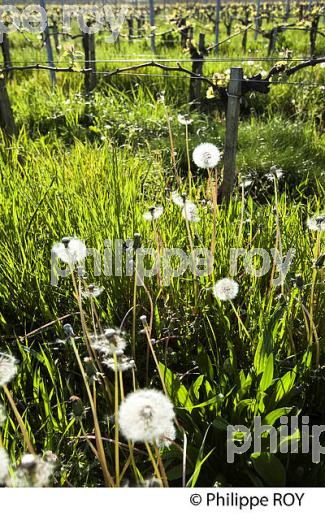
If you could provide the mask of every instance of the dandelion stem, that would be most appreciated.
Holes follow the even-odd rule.
[[[229,300],[234,312],[235,312],[237,318],[240,325],[250,341],[252,341],[252,340],[249,333],[246,328],[235,306],[231,300]]]
[[[151,462],[156,476],[160,481],[161,482],[163,482],[163,479],[160,473],[159,469],[155,460],[153,454],[149,445],[148,442],[145,442],[145,445],[148,452],[149,457]]]
[[[245,192],[244,183],[242,183],[241,202],[241,206],[240,223],[239,227],[238,236],[239,243],[241,246],[242,242],[243,222],[244,222],[245,202]]]
[[[162,478],[162,481],[164,485],[164,487],[169,487],[168,480],[163,463],[159,450],[158,446],[155,443],[154,449],[155,447],[156,458],[157,456],[158,463]]]
[[[188,126],[186,123],[185,128],[185,132],[186,152],[187,160],[188,172],[189,192],[189,193],[191,197],[192,185],[192,179],[191,164],[190,159],[189,140]]]
[[[177,168],[175,156],[175,151],[173,137],[171,125],[168,110],[165,103],[164,104],[165,112],[170,142],[171,160],[173,167],[175,175],[175,176],[178,186],[180,186],[181,182],[180,178],[177,171]]]
[[[212,257],[214,257],[216,244],[216,224],[218,213],[218,173],[216,168],[215,173],[215,183],[214,181],[215,186],[213,187],[212,185],[212,194],[213,216],[213,226],[211,244],[211,253]]]
[[[153,347],[147,324],[145,324],[144,327],[145,332],[147,340],[148,346],[151,352],[156,365],[157,370],[160,378],[165,395],[168,396],[167,388],[166,388],[163,376],[161,372],[160,366]]]
[[[95,434],[96,440],[96,444],[100,462],[102,469],[105,482],[107,486],[114,487],[114,482],[109,472],[107,465],[105,453],[101,435],[97,412],[92,395],[88,382],[87,377],[82,364],[75,342],[73,338],[71,338],[71,344],[73,348],[85,386],[88,396],[92,412],[94,423]]]
[[[137,255],[135,255],[135,266],[133,286],[133,298],[132,319],[132,356],[135,362],[136,358],[136,316],[137,294]]]
[[[120,485],[120,472],[119,449],[119,380],[118,363],[116,355],[114,351],[113,355],[114,359],[115,371],[114,370],[115,378],[115,386],[114,397],[115,395],[114,404],[115,428],[115,464],[116,486],[119,487]]]
[[[309,338],[308,345],[311,346],[313,339],[314,319],[314,315],[315,295],[315,289],[317,278],[317,270],[318,269],[314,268],[312,276],[311,291],[310,295],[309,318],[310,322],[309,333]],[[318,231],[314,251],[314,258],[317,259],[319,255],[320,249],[320,234]],[[319,367],[320,361],[320,356],[319,349],[317,349],[316,356],[316,366]]]
[[[92,443],[91,443],[85,430],[83,424],[81,420],[80,422],[80,428],[83,435],[89,447],[97,459],[100,460],[99,457],[98,453],[96,449]]]
[[[23,436],[26,445],[28,450],[30,453],[35,455],[35,451],[30,440],[29,435],[23,421],[21,416],[17,408],[11,393],[7,386],[8,385],[3,385],[3,389],[16,418]]]

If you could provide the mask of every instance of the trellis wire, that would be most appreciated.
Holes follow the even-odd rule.
[[[294,58],[280,57],[266,57],[256,58],[250,57],[226,58],[210,58],[204,59],[204,63],[236,63],[241,62],[241,63],[250,61],[258,63],[261,62],[275,62],[279,61],[296,62],[302,62],[313,58],[310,55],[305,57]],[[151,60],[153,60],[158,63],[191,63],[202,60],[193,59],[175,58],[160,58],[150,55],[143,59],[133,58],[128,59],[122,58],[87,60],[91,63],[146,63]],[[19,61],[12,61],[12,64],[34,64],[36,61],[27,61],[23,60]],[[38,64],[46,64],[49,62],[36,60]],[[73,63],[83,63],[85,60],[74,60]],[[69,63],[69,60],[64,60],[58,63]]]
[[[188,79],[193,79],[193,76],[189,75],[183,75],[181,76],[169,74],[153,73],[123,72],[119,72],[113,76],[123,76],[138,77],[138,76],[145,77],[157,77],[161,78],[177,80]],[[273,81],[269,82],[269,86],[284,85],[291,85],[303,87],[318,88],[322,89],[325,87],[316,83],[292,82],[289,81],[285,82],[278,81],[272,82]],[[91,73],[94,75],[100,75],[110,77],[112,77],[112,73],[113,71],[97,71]],[[269,81],[261,79],[244,78],[244,81],[253,81],[256,83],[264,83]],[[80,71],[76,70],[74,71],[64,71],[64,73],[72,72],[84,74],[83,70]],[[40,72],[40,69],[34,68],[36,69],[27,69],[31,71],[36,71]],[[203,76],[199,77],[194,77],[194,79],[200,79],[205,77]],[[170,71],[169,73],[176,72],[178,71]],[[20,72],[26,72],[26,70]],[[235,81],[240,81],[238,80],[232,80]]]

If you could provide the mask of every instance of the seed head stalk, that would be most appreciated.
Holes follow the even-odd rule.
[[[189,146],[189,137],[188,126],[186,123],[185,128],[185,133],[186,153],[187,158],[188,176],[189,190],[189,194],[191,197],[192,185],[192,181],[193,179],[191,169],[190,153]]]
[[[153,454],[152,451],[148,442],[145,442],[145,445],[151,462],[156,476],[160,482],[164,482],[158,466],[156,462]]]
[[[237,319],[239,324],[242,328],[249,340],[252,341],[251,337],[240,316],[238,311],[235,306],[232,300],[229,300],[233,310],[236,315]]]
[[[148,324],[146,323],[143,324],[149,349],[150,350],[156,366],[161,382],[165,395],[168,396],[167,388],[166,387],[163,376],[161,372],[161,371],[157,357],[152,344],[151,335],[151,330],[149,334]]]
[[[211,249],[211,253],[212,257],[214,257],[216,245],[216,227],[217,217],[219,216],[218,199],[218,172],[216,167],[215,170],[215,174],[214,187],[212,184],[211,190],[213,213],[213,228],[212,232]],[[210,178],[212,178],[211,172],[210,174]]]
[[[133,288],[133,298],[132,319],[132,356],[134,360],[135,362],[136,360],[136,318],[137,314],[136,310],[137,302],[137,272],[138,262],[137,255],[135,255],[134,273]]]
[[[178,174],[175,156],[175,150],[173,136],[170,120],[168,110],[166,105],[164,101],[164,106],[167,125],[168,129],[170,145],[171,157],[171,161],[174,171],[175,176],[178,186],[180,186],[181,182],[180,178]]]
[[[8,385],[3,385],[3,389],[6,396],[12,409],[17,421],[24,439],[24,441],[29,452],[29,453],[34,455],[36,454],[32,444],[30,440],[29,435],[26,428],[22,418],[18,410],[10,391],[7,386]]]
[[[314,308],[316,304],[315,290],[318,272],[316,266],[313,270],[311,288],[310,298],[309,313],[309,331],[308,346],[311,346],[313,341],[313,330],[315,329],[314,318]],[[316,240],[314,248],[314,257],[316,261],[320,254],[320,232],[317,232]],[[319,367],[320,365],[320,356],[319,347],[316,342],[316,366]]]
[[[118,363],[115,351],[113,354],[115,369],[114,373],[115,377],[114,396],[114,408],[115,430],[115,464],[116,486],[119,487],[120,485],[120,472],[119,449],[119,380]]]
[[[96,442],[97,450],[103,474],[105,483],[108,487],[114,487],[114,482],[108,470],[106,458],[99,424],[96,407],[93,398],[89,385],[86,374],[83,367],[75,342],[74,338],[71,338],[71,344],[78,363],[79,367],[85,386],[90,404],[92,412],[94,424]]]
[[[276,256],[278,250],[280,257],[282,263],[283,254],[282,247],[281,233],[280,226],[279,208],[278,199],[278,187],[277,178],[274,174],[274,182],[275,204],[275,208],[276,230],[275,251],[275,255],[273,261],[270,280],[269,292],[271,292],[276,265]],[[284,278],[280,270],[281,288],[281,293],[284,294]]]

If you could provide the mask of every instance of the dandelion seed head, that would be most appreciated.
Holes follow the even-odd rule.
[[[159,488],[163,487],[163,484],[161,480],[157,478],[153,477],[152,478],[143,480],[140,485],[145,488],[154,488],[159,487]]]
[[[202,143],[195,148],[193,152],[193,160],[196,165],[200,168],[213,168],[219,163],[221,155],[219,149],[214,145],[210,143]]]
[[[126,439],[135,442],[146,442],[160,444],[166,432],[170,432],[173,426],[173,420],[175,416],[172,402],[160,391],[148,389],[144,389],[135,391],[127,396],[120,406],[119,415],[119,422],[122,433]]]
[[[186,194],[179,195],[178,192],[174,191],[171,195],[172,201],[174,204],[178,206],[183,208],[185,204],[186,200]]]
[[[83,290],[81,293],[83,299],[92,298],[96,298],[100,296],[103,292],[104,291],[104,287],[98,287],[93,284],[91,284],[86,288],[88,289]]]
[[[246,188],[250,187],[252,185],[253,181],[250,177],[244,177],[243,179],[242,177],[241,187]]]
[[[56,462],[56,458],[51,460],[43,460],[41,456],[27,454],[22,457],[22,460],[20,466],[6,481],[7,486],[16,488],[31,487],[44,487],[48,486],[54,471]]]
[[[321,214],[319,215],[315,215],[307,220],[307,226],[310,230],[315,231],[324,231],[325,229],[325,214]]]
[[[85,243],[81,240],[75,237],[72,238],[68,237],[64,237],[61,242],[55,243],[52,247],[52,253],[59,258],[63,262],[72,265],[82,262],[86,258],[87,254],[87,249]]]
[[[177,117],[179,123],[186,126],[191,124],[193,121],[189,116],[188,114],[184,114],[186,115],[179,114]]]
[[[8,473],[9,467],[9,458],[7,453],[6,450],[0,447],[0,483],[1,485],[4,481]]]
[[[15,376],[17,372],[17,360],[11,355],[2,353],[1,355],[0,353],[0,387],[5,385],[9,383]]]
[[[163,207],[159,206],[158,207],[152,206],[153,207],[149,208],[149,211],[144,213],[143,216],[144,220],[149,221],[151,221],[159,219],[162,215],[164,211]]]
[[[200,218],[198,214],[198,209],[196,205],[192,202],[187,200],[182,210],[182,215],[184,219],[189,221],[192,222],[199,222]]]
[[[114,358],[106,358],[103,362],[103,364],[111,370],[115,372],[116,370],[119,372],[124,372],[132,369],[136,367],[135,362],[133,359],[127,357],[127,356],[122,355],[118,357],[116,362]]]
[[[30,470],[31,469],[37,464],[37,458],[35,455],[31,454],[24,454],[21,461],[21,466],[22,468]]]
[[[148,325],[147,324],[147,319],[146,315],[141,315],[140,318],[139,318],[143,325],[144,326]]]
[[[174,441],[176,437],[176,430],[173,422],[172,424],[172,421],[162,437],[161,438],[159,442],[159,447],[162,448],[169,448],[172,443],[172,441]]]
[[[0,426],[1,428],[4,424],[7,418],[6,411],[5,413],[5,409],[1,404],[0,407]]]
[[[105,356],[110,356],[114,354],[118,355],[122,355],[127,345],[125,338],[120,329],[109,328],[105,329],[103,334],[90,336],[91,344],[92,348],[98,351]]]
[[[273,181],[275,177],[276,178],[279,180],[283,177],[284,173],[282,169],[275,166],[270,167],[270,171],[266,176],[267,179],[271,181]]]
[[[233,280],[228,278],[225,278],[220,280],[214,285],[213,289],[213,293],[215,297],[222,301],[226,301],[234,299],[237,295],[239,290],[239,286],[237,282]]]
[[[68,324],[64,324],[63,327],[64,332],[67,337],[70,338],[75,336],[75,334],[71,325],[72,324],[66,323]]]

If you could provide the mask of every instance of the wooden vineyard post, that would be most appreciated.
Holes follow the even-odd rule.
[[[48,19],[46,25],[44,32],[43,33],[43,40],[45,44],[46,48],[48,65],[54,68],[54,60],[52,47],[50,37],[48,22]],[[54,70],[50,70],[50,78],[53,86],[56,84],[56,75]],[[40,0],[40,5],[46,12],[46,4],[45,0]]]
[[[6,86],[6,81],[4,77],[0,79],[0,126],[8,137],[11,138],[17,134],[17,130],[14,119],[13,113],[10,102]]]
[[[85,73],[85,94],[89,95],[96,85],[96,65],[95,42],[95,38],[94,34],[89,34],[88,32],[83,34],[82,39],[82,43],[85,56],[85,60],[84,65],[85,69],[91,69]]]
[[[149,18],[151,29],[151,49],[154,54],[156,52],[155,35],[155,28],[154,30],[155,22],[155,17],[154,4],[154,0],[149,0]]]
[[[228,89],[228,96],[226,120],[226,132],[224,154],[224,172],[221,190],[222,198],[228,202],[232,193],[234,187],[236,176],[236,157],[238,134],[238,128],[240,109],[241,85],[243,77],[243,69],[240,67],[232,67],[230,73],[230,79]]]
[[[221,4],[221,0],[216,0],[216,12],[215,31],[215,54],[217,55],[219,51],[218,52],[219,42],[219,32],[220,26],[219,28],[220,22],[220,18]]]
[[[95,33],[93,33],[89,35],[89,48],[90,66],[92,70],[91,75],[91,90],[93,90],[96,86],[96,59],[95,38]]]
[[[192,61],[192,72],[197,75],[202,76],[203,72],[203,68],[205,48],[205,34],[200,32],[199,37],[199,43],[197,49],[193,44],[189,43],[189,48]],[[190,80],[189,93],[189,101],[192,102],[199,99],[201,95],[201,80],[191,76]]]
[[[256,41],[258,36],[258,32],[260,27],[260,22],[261,4],[261,0],[257,0],[256,13],[255,23],[254,40]]]
[[[134,21],[133,14],[132,14],[127,18],[128,30],[128,37],[129,43],[132,43],[134,34]]]
[[[55,45],[56,51],[59,52],[60,48],[58,29],[58,25],[56,20],[53,20],[53,37]]]
[[[2,51],[3,57],[4,67],[6,68],[11,67],[12,63],[11,60],[9,43],[9,39],[7,34],[5,33],[3,33],[3,40],[1,44]],[[7,77],[10,78],[12,73],[9,73]]]

